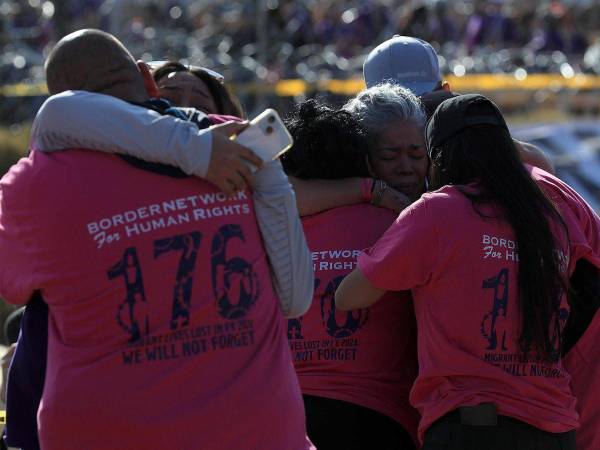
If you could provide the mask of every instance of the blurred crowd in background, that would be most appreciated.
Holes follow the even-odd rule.
[[[0,0],[0,145],[13,138],[14,131],[29,123],[45,97],[39,88],[44,82],[43,63],[50,49],[59,38],[77,29],[93,27],[111,32],[124,42],[136,57],[146,61],[170,59],[214,69],[222,73],[240,99],[248,115],[252,116],[268,105],[285,112],[294,98],[275,95],[272,88],[279,80],[300,79],[313,85],[312,96],[318,89],[317,83],[329,80],[361,79],[362,62],[372,48],[395,34],[419,37],[432,43],[440,55],[442,73],[459,77],[479,73],[505,73],[519,80],[536,73],[561,75],[567,80],[578,73],[600,75],[600,0],[460,0]],[[530,113],[532,109],[559,110],[579,114],[598,114],[600,110],[599,90],[560,92],[547,89],[538,92],[521,90],[493,93],[505,112]],[[2,88],[22,84],[38,86],[35,93],[10,93]],[[12,132],[5,138],[1,126],[9,126]],[[328,93],[330,102],[346,100]],[[23,136],[12,147],[22,147]]]
[[[93,27],[108,31],[119,37],[136,56],[148,60],[175,58],[223,71],[229,81],[276,81],[289,78],[300,78],[309,81],[326,78],[342,79],[359,76],[363,60],[372,47],[395,34],[411,35],[431,42],[443,57],[440,62],[443,72],[456,74],[507,72],[523,69],[530,73],[600,73],[600,38],[597,25],[600,21],[600,1],[549,1],[509,0],[471,1],[434,0],[403,1],[398,0],[61,0],[0,0],[0,43],[2,50],[0,69],[0,84],[12,83],[26,79],[41,79],[43,59],[52,45],[62,35],[80,28]]]
[[[517,0],[462,1],[444,0],[96,0],[0,0],[0,86],[22,82],[43,83],[43,62],[50,48],[62,36],[77,29],[91,27],[111,32],[124,42],[134,55],[147,61],[173,59],[214,69],[224,74],[227,81],[232,83],[267,82],[298,78],[310,83],[318,80],[360,78],[363,59],[374,46],[395,34],[409,35],[422,38],[432,43],[441,56],[440,65],[443,73],[459,76],[474,73],[513,73],[521,78],[530,73],[559,73],[569,78],[578,73],[600,74],[600,34],[596,25],[600,22],[600,4],[597,0],[545,1]],[[6,107],[0,110],[0,122],[27,120],[32,103],[9,100]],[[242,98],[251,112],[255,98]]]

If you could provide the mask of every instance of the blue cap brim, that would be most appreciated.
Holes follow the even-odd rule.
[[[434,91],[438,85],[439,82],[409,82],[405,83],[399,83],[403,86],[410,90],[417,97]]]
[[[438,85],[440,81],[434,82],[400,82],[395,79],[392,78],[388,79],[379,80],[377,83],[369,82],[369,80],[365,80],[367,88],[369,88],[381,84],[386,83],[397,84],[411,91],[417,97],[434,91]]]

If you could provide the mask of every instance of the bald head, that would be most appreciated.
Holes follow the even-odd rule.
[[[47,85],[50,93],[54,94],[67,90],[85,90],[114,96],[129,101],[142,102],[148,99],[142,75],[139,70],[134,59],[127,49],[113,36],[100,30],[86,29],[69,34],[60,40],[50,53],[45,65]]]

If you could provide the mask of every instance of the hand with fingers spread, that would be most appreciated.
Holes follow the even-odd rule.
[[[207,173],[205,178],[227,194],[232,194],[243,189],[248,185],[253,186],[253,174],[248,164],[252,164],[258,168],[262,166],[263,162],[254,152],[230,139],[231,136],[238,134],[248,126],[248,122],[228,122],[221,125],[217,125],[210,127],[213,136],[211,156]]]

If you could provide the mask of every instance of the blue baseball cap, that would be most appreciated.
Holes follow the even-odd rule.
[[[442,78],[440,73],[437,53],[429,43],[420,39],[407,36],[397,35],[379,45],[370,52],[363,65],[363,75],[367,87],[371,87],[383,82],[389,82],[396,83],[410,90],[417,96],[431,92],[438,86]]]

